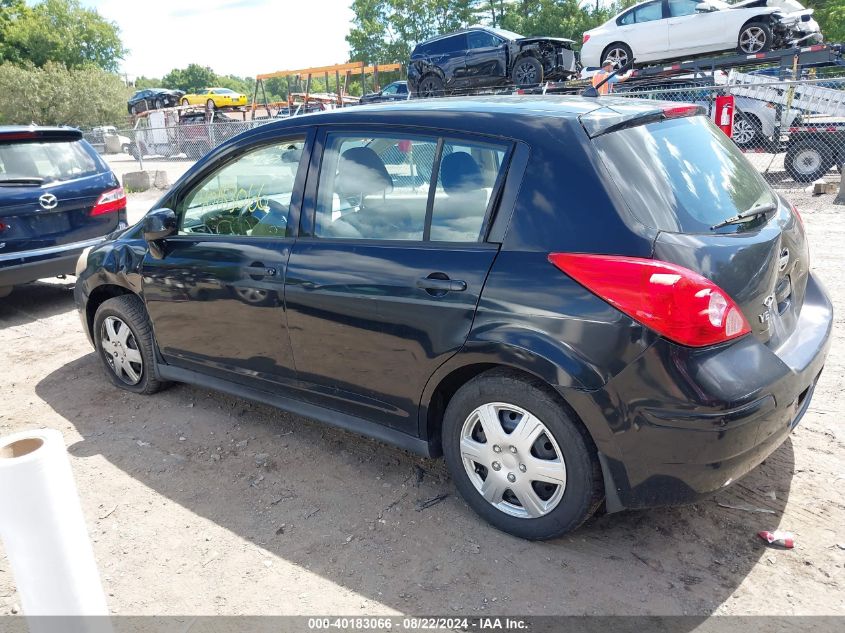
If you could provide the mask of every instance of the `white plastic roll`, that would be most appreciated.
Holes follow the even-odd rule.
[[[62,435],[56,430],[44,429],[15,434],[0,439],[0,536],[9,560],[24,614],[29,617],[51,615],[79,616],[108,615],[107,606]]]

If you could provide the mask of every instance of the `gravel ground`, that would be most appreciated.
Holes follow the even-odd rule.
[[[66,440],[111,610],[120,614],[599,614],[845,614],[845,432],[842,428],[845,350],[845,280],[845,207],[833,207],[831,194],[816,198],[796,190],[787,193],[802,211],[812,245],[812,266],[826,283],[837,309],[833,348],[812,405],[798,429],[761,467],[716,498],[687,507],[597,516],[574,534],[551,542],[533,543],[507,536],[483,524],[458,496],[441,462],[417,458],[391,447],[250,402],[187,386],[178,386],[149,398],[116,390],[107,381],[74,313],[70,281],[45,281],[22,287],[0,303],[0,388],[8,395],[0,413],[0,435],[41,425],[61,430]],[[5,557],[0,549],[0,613],[14,612],[20,602]],[[790,551],[769,549],[754,535],[761,529],[794,531],[797,547]],[[135,218],[155,198],[132,195]],[[421,510],[420,502],[445,494],[443,501]]]

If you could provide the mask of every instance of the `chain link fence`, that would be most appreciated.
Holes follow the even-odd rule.
[[[845,161],[845,75],[787,81],[763,74],[751,74],[732,71],[715,82],[708,78],[683,78],[615,84],[614,95],[695,104],[702,106],[717,125],[724,122],[728,113],[717,111],[717,96],[734,95],[733,140],[770,184],[784,189],[801,188],[820,178],[837,179]],[[176,108],[154,112],[138,118],[132,128],[100,127],[86,133],[85,137],[103,154],[124,152],[133,155],[143,170],[145,161],[163,159],[194,162],[216,146],[244,131],[292,113],[280,112],[278,116],[241,120],[216,112]]]

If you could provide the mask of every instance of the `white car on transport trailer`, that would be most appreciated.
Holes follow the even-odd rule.
[[[718,0],[651,0],[631,7],[600,26],[583,34],[582,63],[585,68],[596,68],[608,57],[621,67],[634,56],[639,64],[731,50],[736,50],[743,54],[753,54],[787,46],[808,36],[799,27],[806,28],[809,23],[801,20],[795,12],[781,6],[779,0],[751,0],[734,6]],[[813,39],[822,40],[819,32]],[[800,5],[793,1],[790,5]]]

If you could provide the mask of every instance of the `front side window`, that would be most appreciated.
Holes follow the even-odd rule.
[[[318,187],[315,233],[317,237],[345,239],[476,242],[481,238],[493,191],[503,170],[507,147],[503,144],[470,143],[443,139],[438,173],[433,190],[431,183],[438,152],[438,138],[421,136],[390,137],[386,136],[353,136],[329,134]]]
[[[282,237],[286,235],[292,194],[304,147],[304,137],[277,143],[248,152],[215,172],[189,193],[177,207],[180,223],[179,234],[186,235],[202,234],[265,237]]]
[[[471,31],[467,34],[468,40],[468,49],[474,49],[494,47],[498,46],[500,42],[496,37],[489,33],[482,31]]]
[[[397,94],[398,88],[397,84],[391,84],[384,88],[384,89],[381,94],[389,95]]]
[[[669,13],[670,17],[679,17],[696,14],[695,13],[700,0],[669,0]]]

